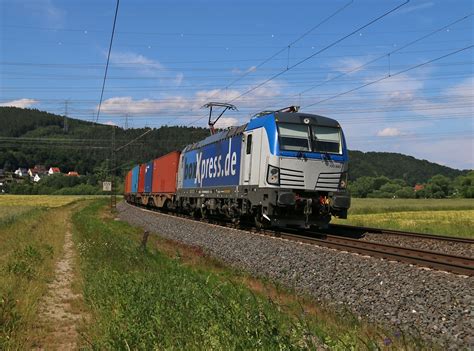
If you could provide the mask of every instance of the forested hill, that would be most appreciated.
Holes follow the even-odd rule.
[[[75,170],[81,174],[92,173],[97,167],[106,168],[106,159],[110,158],[113,135],[115,130],[115,142],[116,148],[126,144],[149,130],[149,128],[126,129],[99,124],[52,114],[32,109],[23,109],[11,107],[0,107],[0,166],[10,170],[20,167],[31,167],[38,163],[48,167],[53,165],[59,167],[64,172]],[[190,142],[199,140],[209,135],[209,131],[203,128],[179,127],[174,126],[154,129],[143,137],[117,153],[117,165],[122,170],[126,169],[137,163],[146,161],[174,150],[181,149]]]
[[[468,172],[462,171],[424,160],[417,159],[411,156],[397,153],[381,152],[372,152],[350,151],[350,178],[354,180],[362,176],[368,176],[372,177],[383,176],[393,179],[404,179],[409,185],[414,185],[418,183],[425,183],[433,176],[439,174],[452,178],[457,177]]]
[[[31,167],[37,164],[60,167],[62,171],[77,170],[80,174],[93,173],[94,169],[106,167],[106,159],[111,156],[110,148],[112,143],[113,127],[70,118],[66,118],[66,127],[64,117],[36,110],[7,107],[0,107],[0,168],[11,170],[21,167]],[[452,178],[459,176],[465,172],[397,153],[350,151],[350,179],[354,180],[362,176],[385,176],[392,178],[404,179],[408,184],[424,183],[434,175],[439,174]],[[117,164],[123,170],[138,162],[143,162],[173,150],[179,150],[187,144],[197,141],[207,136],[209,132],[204,128],[165,126],[151,131],[147,135],[117,154]],[[123,145],[147,131],[147,128],[129,129],[115,128],[116,146]]]

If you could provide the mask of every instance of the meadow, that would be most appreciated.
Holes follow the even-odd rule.
[[[347,220],[339,219],[333,219],[333,223],[364,226],[435,234],[444,235],[474,238],[474,199],[352,199],[352,203],[349,212]]]
[[[71,226],[78,256],[76,261],[74,291],[84,296],[83,302],[74,307],[88,315],[79,325],[80,336],[79,346],[85,349],[318,349],[324,344],[330,349],[340,350],[353,349],[382,350],[389,341],[391,349],[418,349],[426,346],[420,341],[360,320],[348,312],[330,310],[273,282],[252,277],[244,272],[232,269],[209,257],[197,248],[185,246],[151,235],[146,250],[139,245],[144,231],[116,219],[107,206],[109,200],[92,196],[0,196],[0,314],[0,349],[23,349],[34,348],[47,332],[39,327],[38,316],[42,297],[47,293],[47,283],[53,279],[54,265],[62,255],[65,227]],[[429,203],[427,211],[423,202],[363,200],[355,199],[350,221],[364,220],[364,225],[409,226],[404,222],[407,217],[419,224],[429,218],[440,228],[441,223],[447,222],[445,230],[466,211],[466,217],[472,210],[472,202],[463,200],[437,200]],[[467,218],[461,227],[472,228],[472,219]]]

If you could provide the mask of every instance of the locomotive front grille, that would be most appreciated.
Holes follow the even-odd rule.
[[[318,189],[328,191],[337,191],[338,189],[341,176],[341,173],[337,172],[339,173],[320,173],[316,184],[316,189]]]
[[[305,184],[304,176],[304,172],[300,170],[295,170],[284,168],[280,168],[280,185],[283,186],[295,187],[300,188],[304,188]]]

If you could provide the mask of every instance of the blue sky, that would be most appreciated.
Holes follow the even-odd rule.
[[[458,168],[473,168],[473,97],[474,91],[473,58],[473,4],[471,0],[411,1],[396,11],[325,50],[321,50],[403,2],[390,0],[302,1],[143,1],[121,0],[109,70],[99,122],[124,126],[126,115],[129,127],[172,125],[188,125],[205,126],[207,112],[199,107],[209,101],[233,102],[240,111],[227,113],[220,126],[244,124],[255,112],[299,104],[304,112],[325,115],[341,121],[350,149],[399,152]],[[69,117],[92,120],[97,112],[116,0],[77,1],[69,0],[0,0],[0,105],[36,108],[64,115],[66,104]],[[448,54],[453,54],[428,64],[423,64]]]

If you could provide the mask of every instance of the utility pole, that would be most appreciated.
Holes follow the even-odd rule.
[[[116,164],[116,144],[116,126],[112,126],[113,131],[112,134],[112,154],[111,161],[112,159],[111,175],[112,179],[111,180],[112,185],[111,192],[111,200],[110,204],[111,210],[112,212],[116,207],[116,186],[115,182]]]
[[[68,105],[69,101],[67,100],[65,100],[65,109],[64,118],[63,127],[64,133],[68,133],[68,126],[67,122],[68,110]]]
[[[126,129],[127,131],[128,127],[128,121],[129,113],[127,112],[125,116],[125,122],[124,129]]]

